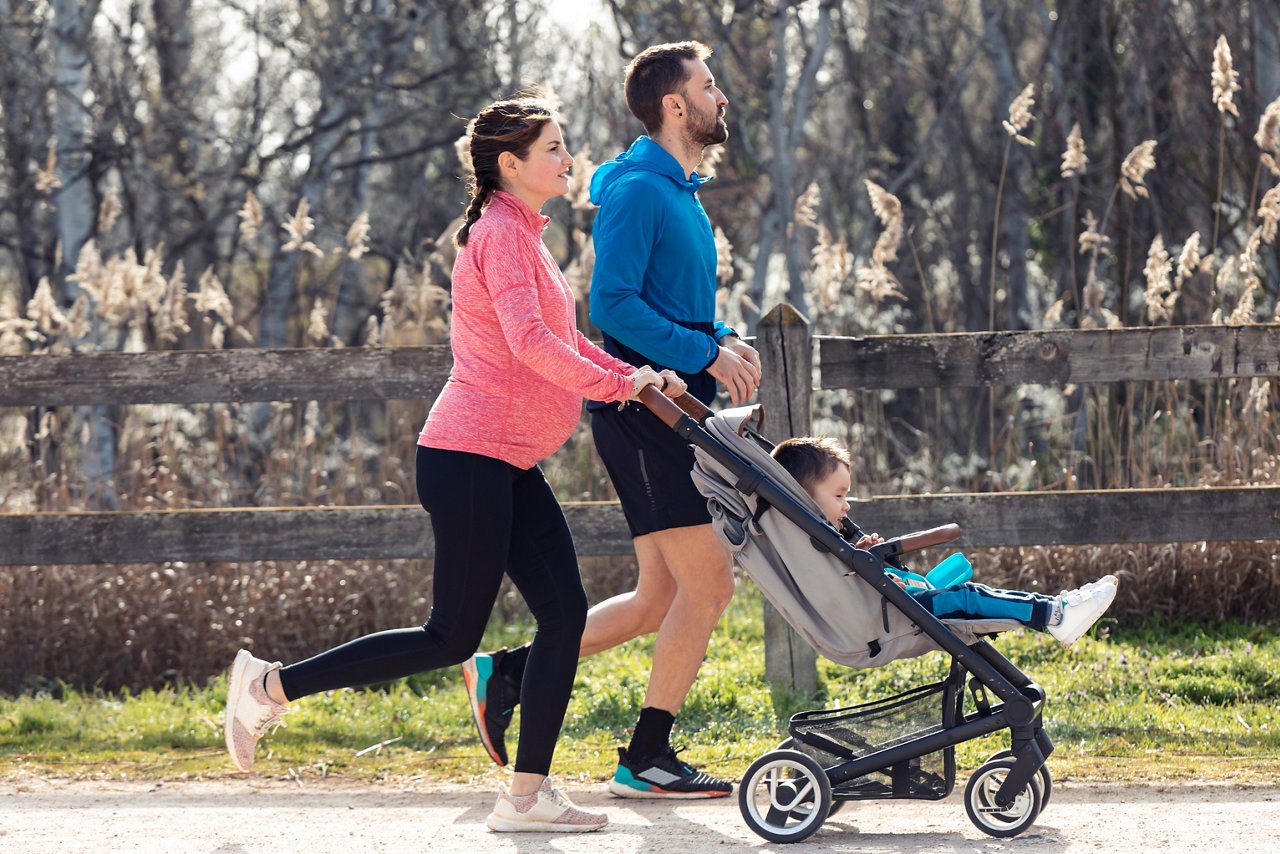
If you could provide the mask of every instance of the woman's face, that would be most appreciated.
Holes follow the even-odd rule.
[[[565,146],[561,130],[554,120],[545,123],[537,140],[533,143],[524,159],[512,158],[509,169],[504,170],[509,192],[525,201],[533,210],[539,210],[546,200],[566,194],[569,188],[569,172],[574,161]]]

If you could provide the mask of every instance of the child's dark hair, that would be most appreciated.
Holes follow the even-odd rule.
[[[517,97],[493,103],[486,107],[468,124],[466,138],[471,174],[468,186],[471,196],[464,223],[454,235],[454,241],[459,246],[465,246],[471,228],[478,219],[494,192],[502,188],[498,159],[502,152],[509,151],[522,160],[528,156],[530,149],[541,133],[544,126],[555,118],[554,110],[550,104],[538,97]]]
[[[711,54],[711,49],[696,40],[663,44],[649,47],[636,56],[628,66],[625,74],[624,89],[627,104],[630,110],[642,123],[650,135],[657,133],[662,125],[662,99],[668,94],[683,92],[690,74],[684,60],[706,60]]]
[[[811,492],[819,482],[836,471],[839,466],[850,467],[851,459],[848,451],[834,440],[826,437],[801,437],[784,440],[775,446],[771,456],[807,491]]]

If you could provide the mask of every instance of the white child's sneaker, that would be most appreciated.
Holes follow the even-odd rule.
[[[505,786],[499,785],[499,794],[493,810],[486,819],[486,826],[494,832],[521,832],[530,831],[553,832],[587,832],[599,830],[609,822],[606,814],[589,812],[576,807],[562,791],[551,786],[549,777],[544,779],[538,790],[532,795],[521,797],[512,796]]]
[[[1057,622],[1046,626],[1047,632],[1064,645],[1072,644],[1087,632],[1107,610],[1114,600],[1118,586],[1103,579],[1084,587],[1061,594],[1060,599],[1061,615]]]
[[[230,674],[224,728],[226,747],[237,769],[247,772],[252,770],[256,743],[270,730],[283,725],[282,716],[289,711],[288,707],[275,702],[267,693],[263,681],[268,671],[281,669],[280,662],[271,663],[254,657],[246,650],[240,650],[233,663]]]

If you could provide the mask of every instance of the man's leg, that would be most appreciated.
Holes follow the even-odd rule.
[[[657,539],[662,534],[649,534],[633,539],[638,565],[638,580],[634,591],[617,595],[590,608],[579,652],[579,657],[586,657],[614,647],[632,639],[658,631],[666,617],[677,592],[676,582],[664,558]]]
[[[643,705],[664,710],[674,715],[678,712],[704,659],[710,636],[733,595],[734,588],[731,557],[709,524],[657,532],[650,535],[664,565],[675,584],[675,594],[658,630],[654,648],[652,672]]]
[[[636,540],[639,549],[652,550],[651,558],[660,564],[675,584],[675,593],[657,631],[650,680],[637,723],[628,748],[619,751],[619,765],[609,785],[610,792],[621,797],[655,797],[700,798],[728,796],[733,785],[704,773],[679,760],[670,745],[670,735],[677,714],[704,659],[709,637],[733,594],[732,561],[709,524],[660,530]]]

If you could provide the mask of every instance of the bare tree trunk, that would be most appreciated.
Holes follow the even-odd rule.
[[[787,37],[790,19],[790,3],[778,3],[773,13],[773,64],[769,103],[769,120],[772,155],[770,173],[772,193],[770,202],[774,213],[773,239],[782,238],[788,280],[787,301],[809,314],[803,271],[804,266],[794,238],[794,209],[797,196],[795,154],[803,140],[805,123],[808,118],[816,79],[831,41],[829,3],[820,4],[812,44],[807,48],[800,75],[789,98],[787,89],[789,81]],[[762,273],[767,273],[769,264],[767,258],[757,261],[757,292],[763,292]]]
[[[88,47],[92,24],[99,7],[99,1],[53,0],[54,24],[52,32],[56,90],[55,95],[54,128],[57,156],[57,175],[62,185],[54,191],[57,240],[61,247],[62,257],[58,275],[62,280],[74,270],[79,251],[92,234],[96,212],[89,172],[85,94],[88,88],[90,63]],[[72,283],[68,283],[68,295],[73,299],[80,289]]]
[[[1026,171],[1025,160],[1018,143],[1014,143],[1011,148],[1002,196],[999,202],[999,220],[991,225],[998,235],[998,245],[1009,259],[1009,266],[1003,277],[1005,294],[1004,323],[999,323],[1000,312],[995,310],[996,328],[1026,329],[1027,282],[1026,255],[1028,246],[1026,201],[1024,191]],[[1021,90],[1013,50],[1002,25],[1001,16],[1007,4],[993,0],[983,0],[984,31],[996,81],[995,106],[997,114],[992,126],[998,126],[1008,106]],[[989,261],[997,271],[996,282],[1000,283],[1000,251]]]
[[[809,314],[802,280],[790,262],[790,247],[793,243],[795,188],[795,171],[794,152],[789,148],[787,106],[788,62],[787,32],[788,26],[788,4],[780,1],[772,11],[773,65],[769,101],[769,127],[772,146],[770,176],[773,232],[775,239],[780,233],[783,243],[783,252],[787,257],[788,301],[804,314]],[[763,268],[767,272],[769,265],[767,257]],[[758,261],[757,270],[761,269]]]
[[[759,228],[759,235],[755,260],[752,291],[752,302],[763,309],[765,300],[768,296],[768,282],[770,263],[773,256],[773,250],[782,229],[781,218],[776,208],[771,207],[763,213]],[[748,312],[744,308],[744,320],[748,327],[753,327],[759,315],[757,311]]]
[[[17,13],[11,0],[0,0],[0,19],[6,23],[0,26],[0,134],[3,138],[3,155],[12,176],[5,195],[18,231],[13,253],[21,284],[21,303],[25,304],[34,294],[42,273],[37,228],[37,195],[30,163],[43,161],[44,152],[37,149],[35,141],[44,137],[37,125],[42,124],[39,97],[29,85],[30,71],[36,62],[31,40],[21,38],[19,20],[25,20],[35,27],[34,10],[30,2],[19,2]]]
[[[184,266],[194,277],[217,259],[216,225],[209,222],[203,201],[204,192],[198,172],[199,160],[199,139],[196,132],[201,120],[196,111],[195,71],[192,66],[194,37],[191,25],[192,0],[153,0],[152,8],[155,25],[154,39],[158,65],[162,100],[158,107],[160,135],[166,148],[162,162],[168,161],[169,197],[162,200],[156,212],[160,222],[166,222],[174,234],[173,247],[182,253]]]
[[[1252,29],[1254,40],[1254,66],[1255,82],[1260,109],[1280,95],[1280,14],[1274,0],[1255,0],[1250,5]],[[1275,263],[1265,264],[1266,274],[1266,290],[1280,300],[1280,271]],[[1272,259],[1276,258],[1276,251],[1273,244],[1266,250]]]
[[[1264,105],[1280,96],[1280,14],[1274,0],[1254,0],[1249,4],[1254,42],[1254,63],[1255,83],[1259,101]]]
[[[55,87],[54,128],[58,158],[57,175],[62,185],[54,191],[56,231],[62,254],[58,275],[61,280],[74,271],[80,251],[91,235],[95,224],[96,210],[89,171],[85,93],[88,89],[90,64],[89,41],[93,22],[99,7],[99,1],[54,0],[53,50],[55,65]],[[76,408],[76,420],[84,419],[90,440],[84,450],[84,462],[89,489],[87,502],[90,509],[114,510],[120,506],[113,479],[116,466],[117,433],[114,408],[100,405],[88,409]],[[73,282],[66,282],[69,300],[74,300],[81,288]],[[98,346],[108,349],[119,346],[119,341],[105,342],[97,339]],[[104,334],[118,339],[119,334],[107,329]],[[101,339],[102,331],[90,336]]]

